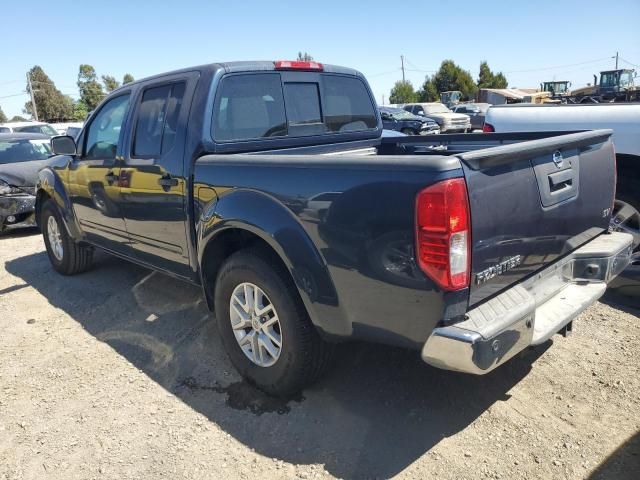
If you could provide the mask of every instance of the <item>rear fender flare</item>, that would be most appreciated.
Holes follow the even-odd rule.
[[[279,257],[289,272],[312,321],[326,336],[343,337],[351,335],[351,325],[346,319],[339,305],[337,292],[324,259],[294,214],[277,199],[263,193],[249,190],[233,190],[227,192],[203,209],[198,224],[198,262],[202,277],[203,256],[207,247],[216,241],[216,237],[229,229],[239,229],[252,233],[268,244]]]

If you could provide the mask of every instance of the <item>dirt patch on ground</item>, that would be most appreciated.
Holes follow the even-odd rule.
[[[409,478],[569,478],[636,479],[640,470],[640,311],[611,301],[593,306],[576,321],[574,334],[531,350],[483,378],[438,371],[423,364],[416,352],[371,345],[351,344],[340,347],[333,370],[321,382],[291,401],[273,400],[245,384],[231,367],[198,289],[106,255],[99,255],[95,269],[77,277],[62,277],[51,270],[40,236],[31,231],[0,237],[0,479],[85,478],[133,479],[180,478]]]

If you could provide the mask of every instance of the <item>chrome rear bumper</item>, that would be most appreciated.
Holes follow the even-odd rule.
[[[632,235],[617,232],[601,235],[545,269],[468,312],[465,320],[450,326],[435,328],[422,349],[422,357],[425,362],[440,368],[476,374],[485,374],[502,364],[527,347],[545,342],[593,303],[605,292],[607,283],[620,274],[630,262],[632,251]]]

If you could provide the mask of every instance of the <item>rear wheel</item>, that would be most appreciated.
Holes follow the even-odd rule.
[[[232,255],[221,267],[215,286],[215,306],[216,320],[220,334],[231,361],[242,376],[262,390],[272,395],[283,396],[295,393],[316,380],[326,369],[331,358],[332,346],[322,340],[309,318],[292,282],[277,264],[266,255],[250,250],[243,250]]]
[[[40,222],[46,249],[50,261],[55,270],[64,275],[73,275],[87,270],[91,267],[93,260],[93,249],[88,246],[78,244],[69,236],[65,228],[61,217],[53,201],[48,200],[43,204]]]
[[[637,248],[640,244],[640,212],[632,204],[616,198],[614,205],[614,210],[611,219],[611,230],[628,233],[633,236],[634,248]]]

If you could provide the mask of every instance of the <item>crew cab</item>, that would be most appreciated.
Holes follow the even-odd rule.
[[[231,360],[241,374],[268,394],[287,395],[314,381],[327,368],[333,344],[353,338],[414,348],[430,365],[475,374],[491,371],[528,346],[544,342],[600,297],[611,279],[630,261],[631,235],[607,231],[614,194],[613,147],[608,130],[579,133],[382,136],[382,122],[366,79],[356,70],[312,62],[275,61],[219,63],[181,70],[129,83],[109,94],[90,116],[77,139],[65,136],[52,138],[55,165],[40,172],[36,210],[52,268],[67,276],[89,270],[95,248],[201,286]]]

